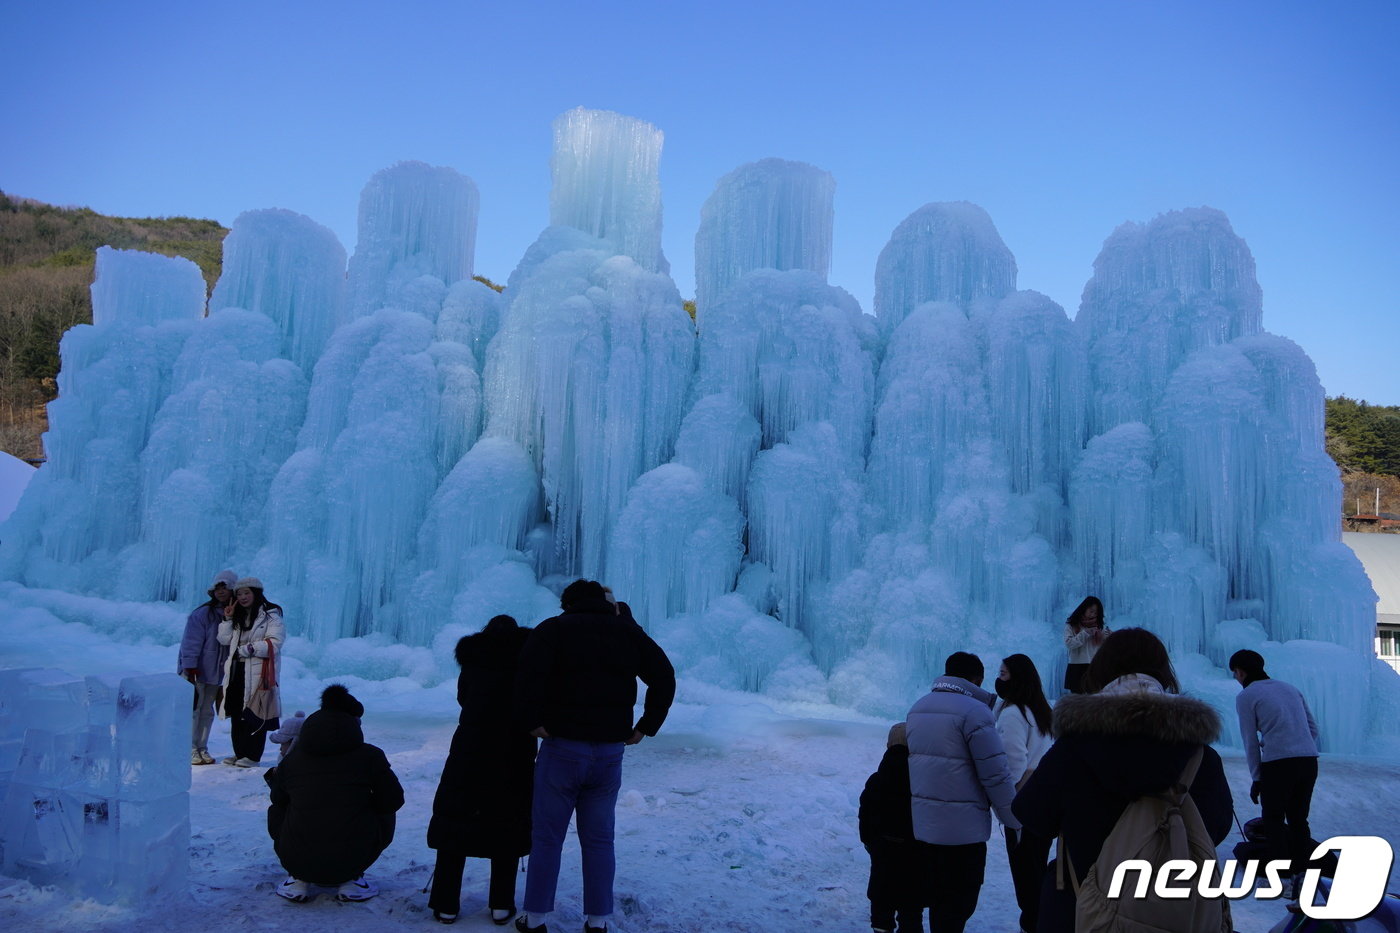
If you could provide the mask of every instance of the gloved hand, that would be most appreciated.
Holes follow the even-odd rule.
[[[1250,798],[1253,803],[1258,804],[1261,790],[1261,781],[1253,781],[1250,790]]]

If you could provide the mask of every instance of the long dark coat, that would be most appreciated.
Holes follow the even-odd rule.
[[[1160,693],[1105,693],[1063,696],[1055,705],[1052,729],[1057,738],[1015,800],[1011,809],[1026,829],[1048,839],[1062,835],[1077,877],[1083,877],[1097,858],[1105,840],[1130,802],[1143,794],[1164,792],[1177,778],[1194,752],[1204,747],[1204,757],[1189,791],[1209,834],[1217,845],[1230,833],[1234,805],[1219,756],[1209,745],[1219,734],[1221,720],[1213,708],[1194,698]],[[1056,889],[1053,866],[1043,881],[1038,933],[1072,933],[1074,926],[1074,898],[1067,879],[1064,890]]]
[[[381,748],[365,743],[358,718],[343,711],[321,709],[308,716],[290,753],[264,777],[272,791],[267,823],[276,854],[289,875],[306,882],[333,885],[355,879],[366,871],[393,839],[396,812],[405,803],[402,788]]]
[[[428,847],[471,857],[520,857],[530,852],[532,787],[536,740],[513,718],[514,681],[520,652],[531,630],[519,627],[496,632],[480,632],[460,639],[455,654],[461,670],[458,681],[458,701],[462,710],[437,790],[427,834]]]

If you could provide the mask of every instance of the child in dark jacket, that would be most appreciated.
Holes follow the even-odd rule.
[[[859,812],[859,836],[870,856],[871,866],[867,895],[871,903],[871,925],[874,933],[893,933],[898,919],[898,933],[922,933],[924,901],[918,893],[922,888],[919,866],[919,845],[913,836],[910,783],[908,765],[909,753],[905,736],[905,723],[901,722],[890,728],[885,754],[876,772],[870,776],[860,797]]]

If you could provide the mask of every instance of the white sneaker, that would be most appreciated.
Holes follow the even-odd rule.
[[[279,896],[291,901],[300,903],[309,900],[310,896],[307,883],[289,875],[278,887],[274,892]]]
[[[368,900],[376,896],[379,892],[377,886],[363,876],[354,880],[343,883],[339,886],[336,896],[338,900],[351,902]]]
[[[230,756],[224,758],[220,760],[222,764],[232,766],[236,764],[239,759],[235,756]]]
[[[236,759],[233,763],[234,766],[244,768],[253,768],[257,767],[259,763],[248,758],[244,757]]]
[[[208,753],[207,749],[202,748],[197,750],[202,758],[202,763],[205,765],[210,765],[215,764],[215,758]]]
[[[197,749],[193,749],[191,755],[190,763],[193,766],[205,765],[204,755]]]

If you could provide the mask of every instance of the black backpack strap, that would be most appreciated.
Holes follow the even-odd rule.
[[[1187,763],[1172,790],[1179,801],[1189,790],[1196,777],[1204,756],[1204,746],[1199,746]]]

